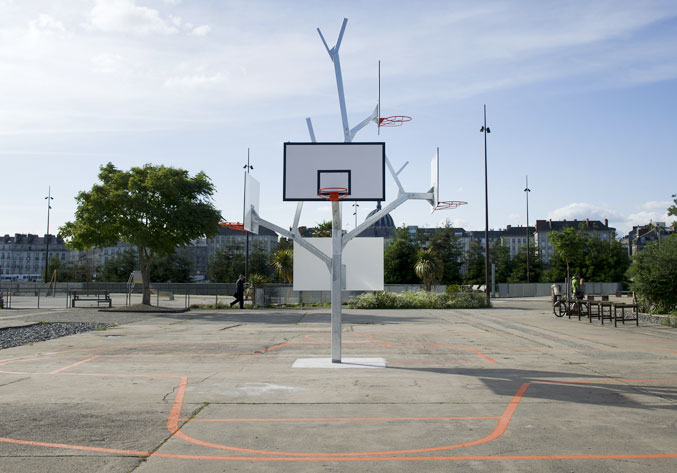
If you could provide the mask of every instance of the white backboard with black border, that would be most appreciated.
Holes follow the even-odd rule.
[[[320,188],[347,188],[347,194],[343,200],[352,201],[385,201],[385,143],[379,142],[357,143],[314,143],[310,142],[294,143],[284,143],[283,185],[283,201],[324,201],[318,194]]]

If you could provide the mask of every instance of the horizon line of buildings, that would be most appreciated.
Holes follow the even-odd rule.
[[[24,234],[17,233],[13,237],[7,234],[0,238],[0,281],[34,281],[43,279],[46,260],[46,247],[48,242],[50,259],[54,257],[66,264],[73,263],[84,264],[92,275],[96,275],[97,268],[131,248],[130,244],[122,243],[109,247],[95,248],[85,251],[69,250],[61,236]],[[536,220],[535,226],[508,226],[503,230],[489,230],[490,247],[498,243],[508,248],[512,259],[528,242],[538,253],[544,264],[548,264],[555,251],[549,238],[550,232],[580,227],[604,241],[610,241],[615,238],[615,228],[609,227],[607,218],[604,222],[593,220],[549,220]],[[191,261],[195,281],[209,278],[209,261],[218,251],[231,245],[245,245],[246,232],[220,227],[216,237],[194,240],[192,245],[176,250]],[[632,256],[643,250],[649,242],[658,241],[676,232],[675,225],[668,227],[662,221],[634,228],[621,241],[628,250],[628,255]],[[259,234],[249,234],[250,250],[256,246],[270,254],[278,242],[278,234],[261,226]],[[359,235],[363,237],[383,237],[387,241],[395,236],[395,224],[389,214]],[[475,231],[454,227],[454,235],[461,243],[464,253],[468,251],[472,241],[478,241],[484,249],[485,230]],[[438,229],[408,226],[408,230],[413,236],[418,232],[431,233]],[[304,236],[313,236],[307,232]]]

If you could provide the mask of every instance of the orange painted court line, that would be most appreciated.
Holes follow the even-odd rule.
[[[94,356],[87,359],[83,360],[80,361],[67,366],[53,371],[48,374],[57,374],[67,370],[71,368],[85,363],[98,358],[101,356]]]
[[[520,402],[530,385],[535,384],[584,384],[677,381],[677,379],[656,378],[631,380],[611,380],[607,379],[595,380],[548,381],[523,383],[509,403],[493,432],[482,439],[446,447],[388,452],[369,452],[337,454],[327,453],[309,453],[267,452],[216,445],[194,439],[184,434],[179,430],[178,423],[187,388],[188,377],[133,375],[110,375],[114,376],[160,378],[178,378],[180,381],[167,423],[167,428],[179,438],[201,445],[234,451],[257,453],[261,452],[265,455],[279,455],[262,457],[193,455],[154,453],[142,451],[113,449],[12,439],[0,437],[0,442],[27,445],[137,456],[154,456],[164,458],[227,461],[264,461],[268,462],[319,461],[351,462],[360,461],[450,461],[505,460],[548,460],[569,459],[592,460],[619,459],[668,459],[677,458],[677,453],[655,454],[595,454],[571,455],[454,456],[382,456],[387,454],[396,455],[400,453],[422,453],[482,444],[500,437],[506,430]],[[59,375],[82,375],[70,373],[59,373]]]
[[[48,447],[72,450],[76,450],[96,452],[107,453],[113,453],[126,455],[143,456],[149,456],[151,452],[143,451],[136,451],[104,448],[84,446],[64,444],[32,441],[28,440],[20,440],[0,437],[0,442],[23,445]]]
[[[183,378],[176,392],[175,399],[167,423],[168,430],[178,438],[190,443],[205,447],[236,452],[275,456],[294,457],[324,457],[329,458],[352,457],[365,457],[387,455],[434,452],[474,446],[492,441],[501,436],[505,432],[516,409],[531,383],[525,383],[520,387],[507,406],[494,429],[489,435],[473,441],[438,447],[385,451],[363,452],[335,453],[295,452],[284,452],[253,449],[231,446],[203,441],[190,436],[179,430],[178,424],[187,386],[187,378]]]
[[[155,452],[114,449],[23,440],[0,437],[0,442],[18,445],[34,446],[104,453],[111,453],[130,456],[149,457],[155,457],[173,459],[224,461],[285,462],[305,462],[328,461],[343,462],[372,461],[470,461],[487,460],[494,461],[517,460],[568,460],[572,459],[585,460],[630,459],[668,459],[677,458],[677,453],[665,454],[644,454],[570,455],[533,455],[511,456],[451,456],[407,457],[364,457],[350,458],[320,457],[279,457],[275,458],[265,457],[191,455],[187,454],[172,454]]]
[[[222,422],[226,423],[249,422],[314,422],[345,421],[414,421],[437,420],[492,420],[499,419],[499,416],[457,416],[455,417],[389,417],[371,418],[367,417],[359,418],[358,417],[352,418],[245,418],[223,419],[203,419],[191,418],[193,419],[183,418],[177,420],[181,422]]]

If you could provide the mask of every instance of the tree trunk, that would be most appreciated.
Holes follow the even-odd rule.
[[[143,293],[142,304],[147,305],[151,305],[150,279],[150,275],[151,259],[150,255],[146,255],[143,248],[138,248],[138,252],[140,268],[142,277],[142,281]]]

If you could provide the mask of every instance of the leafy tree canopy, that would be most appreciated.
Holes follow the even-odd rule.
[[[395,230],[395,237],[391,239],[384,252],[384,278],[386,284],[415,284],[419,282],[414,269],[417,260],[417,254],[418,248],[407,228],[402,227]]]
[[[144,282],[144,304],[150,304],[149,276],[152,260],[155,255],[170,255],[179,247],[187,246],[194,239],[213,236],[217,233],[220,214],[213,206],[211,199],[215,189],[210,179],[202,171],[191,178],[187,171],[170,167],[147,164],[142,167],[134,167],[127,171],[118,170],[112,163],[100,167],[99,178],[100,183],[94,185],[90,191],[81,191],[76,198],[77,204],[74,222],[67,222],[59,231],[73,248],[86,249],[95,246],[103,247],[115,245],[119,240],[136,246]]]
[[[621,243],[615,240],[605,241],[590,234],[582,228],[574,228],[570,227],[558,232],[552,232],[550,237],[555,251],[550,263],[549,280],[554,281],[560,281],[565,279],[567,274],[566,270],[568,262],[570,275],[578,273],[587,281],[615,281],[622,282],[629,265],[629,259],[626,252]]]
[[[644,251],[636,255],[628,273],[631,280],[630,287],[636,292],[639,299],[649,308],[661,313],[667,313],[677,311],[677,233],[661,241],[660,245],[656,242],[649,243]]]

